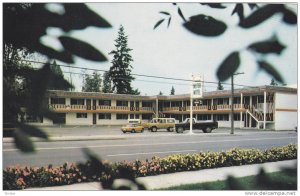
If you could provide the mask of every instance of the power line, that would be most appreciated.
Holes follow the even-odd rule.
[[[175,78],[171,77],[155,76],[151,75],[139,74],[132,73],[131,75],[143,77],[146,77],[160,79],[173,80],[180,81],[191,82],[194,80],[189,79]],[[85,68],[77,66],[63,65],[56,64],[56,65],[64,67],[79,69],[94,71],[107,72],[108,70],[97,69],[91,68]],[[42,62],[30,60],[20,60],[22,61],[35,63],[42,64],[46,64],[45,62]],[[204,83],[217,84],[220,82],[204,81],[203,81]],[[235,84],[235,86],[248,87],[252,87],[254,86],[243,85],[239,84]],[[221,84],[228,85],[232,85],[229,83],[221,82]],[[47,64],[54,65],[53,63],[47,63]]]

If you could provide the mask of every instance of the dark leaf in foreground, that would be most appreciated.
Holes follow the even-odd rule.
[[[18,129],[14,131],[14,138],[16,147],[22,151],[22,152],[26,153],[30,153],[35,151],[34,146],[28,135],[23,132],[22,130]]]
[[[218,36],[224,33],[227,28],[227,25],[221,21],[219,21],[215,19],[212,17],[204,15],[201,14],[201,15],[192,16],[188,22],[184,23],[185,28],[186,28],[190,31],[198,35],[209,36]]]
[[[62,17],[63,21],[65,21],[66,22],[60,24],[62,28],[66,31],[68,31],[74,29],[81,29],[85,28],[89,26],[94,26],[104,28],[110,28],[111,26],[106,20],[91,10],[83,3],[66,3],[64,4],[63,4],[65,9],[65,13]]]
[[[182,19],[186,22],[186,20],[180,8],[178,6],[178,13]]]
[[[165,19],[162,19],[160,20],[155,24],[154,29],[158,27]]]
[[[25,124],[18,123],[17,125],[21,131],[22,131],[31,136],[38,137],[45,139],[48,139],[48,135],[44,132],[35,126],[33,126]]]
[[[294,25],[297,24],[297,15],[292,11],[288,9],[285,9],[283,12],[283,21],[288,24]]]
[[[248,3],[248,5],[250,8],[252,10],[259,7],[258,6],[258,5],[254,3]]]
[[[236,5],[232,13],[233,16],[236,12],[238,14],[240,21],[244,20],[244,9],[242,4],[240,3],[236,4]]]
[[[279,13],[283,11],[284,7],[282,4],[270,4],[258,9],[255,11],[249,16],[242,21],[240,21],[239,26],[243,27],[244,28],[250,28],[255,26],[258,25],[274,15],[274,14]]]
[[[90,150],[87,148],[83,149],[83,151],[84,153],[90,161],[91,163],[91,172],[95,174],[97,174],[101,173],[103,166],[100,158]]]
[[[217,76],[219,80],[220,81],[224,81],[226,80],[234,74],[238,68],[240,64],[240,60],[239,53],[237,52],[233,52],[225,59],[219,67],[217,71]]]
[[[235,178],[231,176],[228,176],[227,180],[226,181],[229,188],[229,190],[247,190],[247,188],[241,183],[240,182],[240,181]]]
[[[170,15],[168,12],[162,11],[159,13],[166,15],[170,16],[168,15]]]
[[[206,5],[212,8],[223,9],[227,7],[225,6],[224,6],[220,3],[199,3],[202,5]]]
[[[62,36],[60,37],[59,38],[60,42],[61,42],[65,49],[69,50],[72,53],[78,56],[88,60],[103,62],[101,61],[107,61],[106,57],[96,49],[92,46],[84,42],[70,37]]]
[[[46,55],[47,56],[52,59],[56,59],[62,61],[66,63],[74,63],[73,57],[71,52],[65,50],[61,51],[57,51],[51,48],[46,46],[39,43],[37,43],[34,47],[34,48],[36,51]]]
[[[256,52],[264,54],[270,53],[281,54],[282,50],[286,47],[280,43],[277,39],[272,39],[270,40],[264,41],[251,44],[248,48]]]
[[[264,70],[265,71],[269,74],[275,79],[279,82],[284,83],[284,82],[279,72],[270,64],[266,62],[262,61],[257,61],[258,64],[260,69]]]
[[[171,16],[168,20],[168,28],[170,26],[171,18]]]

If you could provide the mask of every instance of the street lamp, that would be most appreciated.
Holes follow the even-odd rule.
[[[232,74],[231,79],[231,130],[230,134],[234,134],[234,76],[242,74],[244,74],[244,72],[240,72]]]

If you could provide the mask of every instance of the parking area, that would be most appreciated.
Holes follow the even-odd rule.
[[[82,136],[103,135],[124,135],[124,134],[121,130],[121,126],[50,126],[46,127],[39,127],[51,136]],[[173,132],[169,132],[165,129],[161,129],[156,132],[151,132],[146,129],[143,133],[125,133],[125,135],[153,135],[157,134],[162,135],[170,135],[177,134],[179,133]],[[235,129],[235,134],[241,133],[270,132],[274,132],[276,131],[269,130],[247,129]],[[230,133],[230,128],[219,128],[214,130],[209,134],[222,133]],[[193,130],[194,133],[201,134],[206,134],[199,130]],[[189,131],[185,131],[186,134]],[[293,131],[295,130],[290,130]]]

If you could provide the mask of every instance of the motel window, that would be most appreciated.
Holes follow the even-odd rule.
[[[66,113],[55,113],[54,115],[53,124],[66,124]]]
[[[240,104],[241,102],[241,98],[239,97],[234,97],[234,104]]]
[[[50,103],[53,104],[64,104],[65,106],[65,98],[51,98]]]
[[[229,105],[229,98],[224,98],[223,101],[224,106],[225,105]]]
[[[99,100],[99,105],[102,106],[111,106],[111,100]]]
[[[240,113],[236,114],[234,114],[234,121],[240,121],[241,120],[240,115]],[[242,121],[244,121],[245,117],[246,116],[242,115]]]
[[[111,118],[111,114],[109,113],[99,113],[98,115],[98,119],[103,119],[110,120]]]
[[[152,102],[147,101],[149,102],[145,101],[143,101],[142,103],[142,107],[152,107]]]
[[[258,97],[257,95],[257,102],[260,103],[264,103],[264,96],[263,95],[259,95]]]
[[[128,101],[117,100],[116,105],[117,106],[128,106]]]
[[[213,117],[214,120],[217,121],[229,121],[229,114],[215,114]]]
[[[128,118],[128,114],[116,114],[116,119],[119,120],[127,120]]]
[[[170,107],[170,102],[163,102],[163,107]]]
[[[71,105],[84,105],[84,99],[71,99]]]
[[[87,113],[76,113],[76,118],[87,118]]]
[[[39,116],[31,114],[26,114],[26,119],[23,120],[26,122],[32,122],[39,123],[43,123],[43,116]],[[21,118],[22,120],[22,115]]]
[[[211,115],[209,114],[198,114],[197,117],[198,120],[211,120]]]
[[[171,103],[171,107],[182,107],[182,102],[180,101],[172,101]]]
[[[142,114],[142,120],[151,120],[152,118],[152,114]]]

